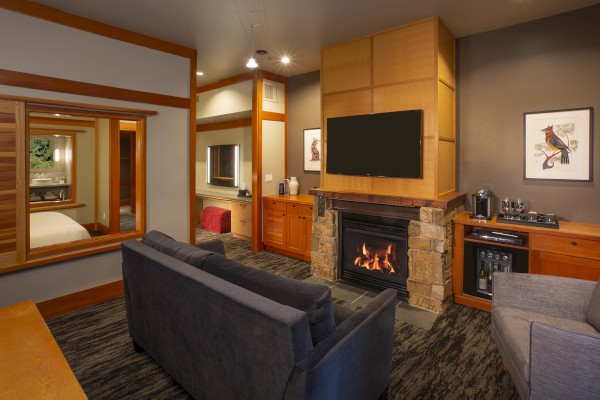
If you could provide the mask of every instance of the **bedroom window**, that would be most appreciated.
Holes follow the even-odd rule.
[[[41,264],[54,261],[56,257],[71,258],[80,253],[89,254],[90,249],[95,252],[116,249],[121,241],[133,237],[138,237],[145,232],[144,164],[145,115],[122,113],[114,109],[108,111],[37,104],[26,104],[26,142],[29,155],[25,173],[28,191],[28,201],[26,211],[26,263]]]

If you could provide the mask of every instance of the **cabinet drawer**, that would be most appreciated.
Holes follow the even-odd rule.
[[[313,205],[305,204],[303,204],[302,207],[302,215],[312,217],[313,207]]]
[[[251,221],[252,213],[252,207],[250,202],[231,202],[231,215],[232,219],[243,219]]]
[[[588,258],[600,260],[600,242],[596,241],[548,235],[532,234],[530,236],[530,245],[532,250],[542,251],[552,253]]]
[[[264,209],[280,211],[286,211],[286,202],[280,201],[270,200],[266,199],[264,202]]]
[[[286,208],[287,208],[287,212],[291,214],[301,214],[302,210],[302,204],[298,203],[287,203]]]
[[[236,218],[232,217],[231,224],[231,230],[233,234],[241,235],[248,237],[252,237],[252,224],[250,219]]]

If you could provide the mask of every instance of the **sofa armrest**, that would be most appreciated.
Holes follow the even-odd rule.
[[[591,336],[559,329],[542,323],[533,322],[531,327],[530,374],[530,399],[537,399],[596,398],[600,392],[600,337]]]
[[[286,391],[285,399],[322,400],[336,399],[353,400],[363,400],[376,399],[383,393],[389,382],[390,377],[397,291],[387,288],[363,308],[347,319],[331,333],[331,335],[315,346],[312,353],[295,366]]]
[[[201,249],[209,251],[220,254],[224,256],[225,256],[225,252],[224,243],[219,239],[213,239],[205,241],[195,244],[195,246]]]
[[[536,274],[495,272],[493,280],[493,307],[505,306],[528,310],[555,317],[584,320],[587,307],[596,284],[596,282],[562,277]]]

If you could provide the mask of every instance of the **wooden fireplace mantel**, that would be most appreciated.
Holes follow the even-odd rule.
[[[350,201],[362,203],[366,203],[387,205],[405,207],[425,207],[445,209],[451,208],[465,203],[466,193],[453,192],[434,198],[427,198],[407,197],[399,195],[354,192],[352,191],[333,190],[325,188],[314,188],[308,192],[315,196],[322,196],[329,199]]]

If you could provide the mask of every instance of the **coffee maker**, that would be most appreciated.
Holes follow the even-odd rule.
[[[492,218],[491,207],[491,201],[492,193],[484,189],[481,189],[472,195],[473,205],[473,212],[470,217],[477,219],[485,219],[487,220]]]

